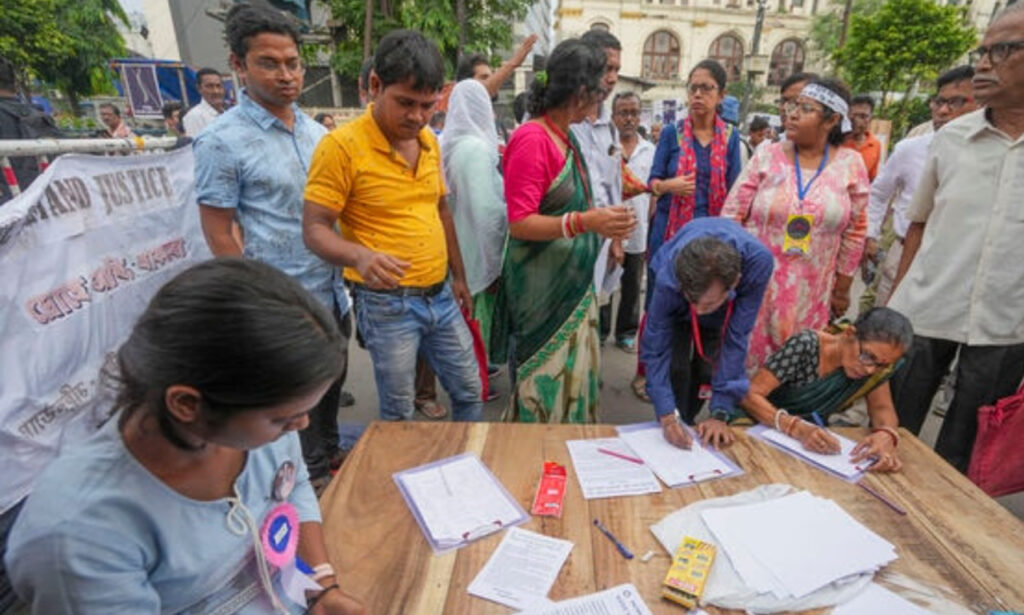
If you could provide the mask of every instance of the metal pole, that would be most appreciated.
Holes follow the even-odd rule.
[[[852,0],[845,0],[844,8],[842,18],[842,24],[838,46],[839,50],[843,48],[845,44],[847,36],[852,9]]]
[[[17,178],[12,167],[8,156],[5,154],[0,156],[0,168],[10,192],[12,198],[18,196],[21,192]]]
[[[762,32],[767,0],[758,0],[754,31],[751,44],[751,59],[755,58],[759,53],[760,41]],[[745,122],[745,119],[749,112],[751,95],[754,88],[754,72],[748,65],[747,78],[747,86],[744,93],[744,98],[742,103],[741,125]]]
[[[99,153],[132,152],[147,150],[171,149],[192,141],[188,138],[168,137],[136,137],[120,139],[46,139],[0,140],[0,157],[5,159],[9,156],[43,156],[68,153]],[[3,169],[6,176],[10,164]]]
[[[184,75],[183,65],[178,65],[178,74],[181,91],[181,99],[183,106],[182,116],[186,112],[191,105],[191,101],[189,100],[186,85],[186,81]]]

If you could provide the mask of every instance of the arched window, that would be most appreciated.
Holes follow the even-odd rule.
[[[741,79],[744,50],[742,41],[736,36],[732,34],[723,34],[714,40],[709,50],[709,57],[717,61],[725,68],[729,82]]]
[[[791,75],[803,71],[805,54],[803,44],[797,39],[786,39],[777,45],[772,52],[768,75],[768,85],[781,85],[784,80]]]
[[[647,79],[656,80],[672,80],[678,78],[680,55],[680,47],[678,39],[670,32],[662,30],[649,35],[644,45],[643,54],[642,76]]]

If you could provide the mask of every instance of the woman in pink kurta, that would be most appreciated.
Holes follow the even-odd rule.
[[[787,106],[785,121],[787,140],[758,150],[736,182],[725,203],[721,216],[735,219],[772,250],[775,260],[774,277],[769,285],[749,345],[747,368],[754,371],[793,334],[805,329],[821,330],[829,323],[830,316],[841,317],[849,305],[849,289],[859,265],[865,241],[869,180],[862,158],[856,151],[838,147],[848,126],[848,90],[838,81],[823,79],[806,86],[800,97]]]

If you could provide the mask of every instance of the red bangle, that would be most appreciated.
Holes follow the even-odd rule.
[[[900,440],[897,432],[893,428],[889,427],[879,427],[877,428],[872,428],[871,431],[872,434],[879,432],[886,433],[893,441],[893,447],[897,448]]]

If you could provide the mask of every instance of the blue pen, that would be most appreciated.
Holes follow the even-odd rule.
[[[811,416],[815,423],[820,427],[825,427],[825,425],[819,414],[815,411],[811,413]]]
[[[594,524],[608,539],[612,541],[616,548],[625,559],[633,559],[634,556],[632,552],[613,535],[598,519],[594,519]]]

